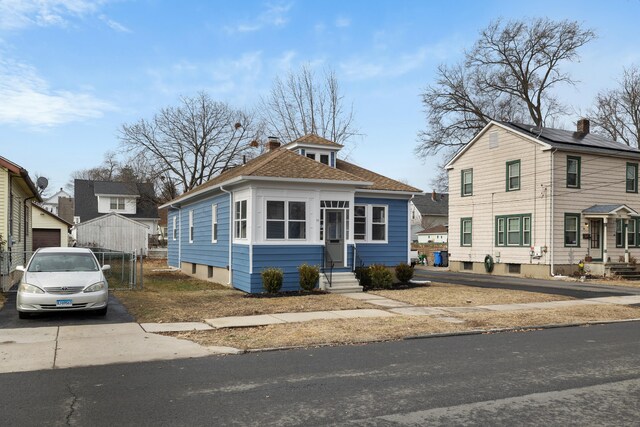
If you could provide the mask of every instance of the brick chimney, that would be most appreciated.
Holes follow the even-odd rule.
[[[432,201],[437,201],[437,194],[435,190],[432,190]]]
[[[590,130],[590,122],[588,119],[582,118],[578,120],[577,125],[577,132],[583,134],[589,134]]]
[[[269,135],[267,144],[268,150],[268,151],[272,151],[280,147],[281,144],[280,143],[277,137],[270,136]]]

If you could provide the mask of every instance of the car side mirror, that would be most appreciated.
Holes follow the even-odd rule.
[[[16,267],[16,271],[20,271],[23,272],[25,271],[25,267],[22,265],[20,265]]]
[[[101,267],[102,272],[103,271],[107,271],[111,269],[111,266],[107,264],[106,264]]]

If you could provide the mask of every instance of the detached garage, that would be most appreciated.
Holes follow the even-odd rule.
[[[39,248],[44,247],[56,247],[60,246],[64,247],[68,246],[68,233],[72,225],[66,221],[36,204],[33,204],[32,233],[32,246],[34,251]]]
[[[146,255],[148,251],[148,233],[149,227],[141,223],[115,213],[111,213],[82,223],[76,224],[77,245],[81,247],[85,247],[105,249],[113,251],[124,252],[142,251],[142,254]]]

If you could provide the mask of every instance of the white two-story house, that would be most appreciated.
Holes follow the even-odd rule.
[[[581,118],[575,131],[536,127],[529,125],[492,121],[447,164],[450,185],[449,202],[449,238],[450,270],[458,271],[490,272],[496,274],[513,274],[532,277],[545,277],[571,274],[577,271],[579,262],[586,261],[587,268],[594,274],[606,274],[608,264],[628,261],[640,257],[640,195],[638,189],[639,150],[590,133],[588,120]]]

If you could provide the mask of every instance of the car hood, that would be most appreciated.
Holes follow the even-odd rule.
[[[69,286],[80,286],[84,287],[103,280],[103,276],[101,271],[81,272],[25,272],[23,279],[23,282],[37,286],[41,288]]]

